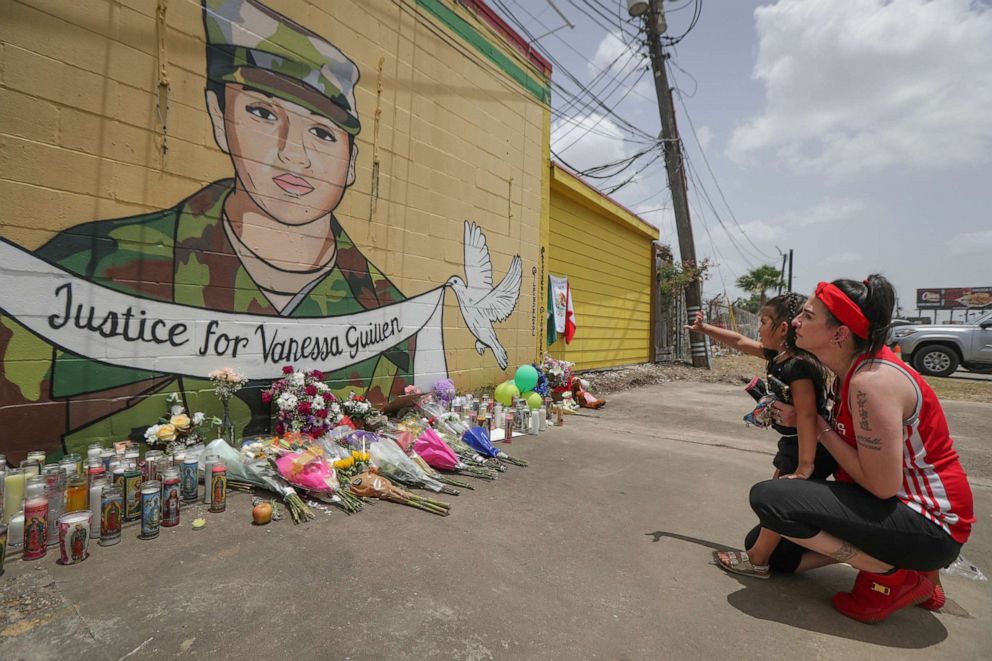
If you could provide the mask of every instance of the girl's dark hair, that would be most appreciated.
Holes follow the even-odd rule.
[[[873,274],[861,282],[845,279],[834,280],[832,284],[838,288],[859,307],[869,322],[869,338],[863,339],[852,333],[852,338],[859,353],[864,353],[871,356],[878,352],[885,345],[889,331],[896,298],[896,293],[891,283],[881,274]],[[827,321],[835,326],[842,324],[827,309]]]
[[[775,297],[767,301],[765,306],[770,312],[775,326],[784,321],[788,323],[788,329],[785,344],[788,351],[797,359],[805,361],[813,366],[814,382],[817,394],[824,391],[827,379],[827,372],[816,356],[796,346],[796,329],[791,323],[794,318],[800,314],[808,297],[797,293],[789,292]]]

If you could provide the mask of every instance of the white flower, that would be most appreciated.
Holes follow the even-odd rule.
[[[171,407],[170,412],[171,416],[175,416],[183,414],[185,411],[184,407],[180,405],[175,405]]]
[[[331,388],[325,383],[321,381],[314,382],[314,384],[317,389],[319,393],[328,392]]]
[[[278,398],[276,403],[280,410],[294,410],[298,404],[298,400],[296,396],[288,392],[283,392]]]
[[[303,386],[305,381],[305,375],[301,372],[294,372],[288,376],[288,380],[291,385],[296,386]]]
[[[157,433],[162,425],[158,424],[149,427],[146,431],[144,435],[147,443],[154,444],[157,440]]]
[[[198,425],[202,424],[205,418],[205,414],[202,412],[195,412],[192,417],[192,421],[194,425]]]
[[[332,403],[330,407],[330,411],[335,414],[340,414],[341,410],[341,409],[340,405],[336,402]]]
[[[321,396],[318,395],[313,397],[311,404],[313,410],[317,411],[321,410],[325,408],[325,402]]]

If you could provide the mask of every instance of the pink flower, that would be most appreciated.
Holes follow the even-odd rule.
[[[270,403],[272,399],[272,395],[271,392],[267,391],[263,391],[261,395],[262,402],[266,404]]]
[[[333,400],[334,398],[332,394],[327,392],[326,392],[322,394],[322,398],[323,398],[325,402],[329,402]]]
[[[317,390],[316,386],[312,385],[308,385],[305,387],[305,391],[307,395],[312,396],[317,394]]]
[[[311,414],[311,404],[308,402],[303,402],[298,405],[298,411],[302,414]]]
[[[309,373],[315,380],[322,381],[324,380],[325,376],[323,372],[319,370],[314,370]]]
[[[323,409],[319,410],[314,413],[315,417],[322,419],[327,417],[328,413],[328,409]]]

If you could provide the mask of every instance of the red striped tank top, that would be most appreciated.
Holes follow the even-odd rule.
[[[879,362],[890,365],[904,374],[913,384],[916,394],[916,407],[912,416],[904,421],[903,456],[903,482],[897,497],[910,508],[941,527],[956,541],[963,544],[969,537],[972,525],[975,521],[972,494],[966,475],[953,444],[942,408],[937,397],[927,382],[886,347],[869,360],[865,356],[859,357],[845,379],[835,406],[832,424],[835,431],[852,447],[857,447],[852,413],[849,403],[849,385],[852,376],[866,365]],[[839,466],[834,475],[838,481],[854,482],[853,478]]]

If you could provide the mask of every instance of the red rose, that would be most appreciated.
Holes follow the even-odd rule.
[[[316,386],[312,385],[307,385],[305,388],[306,395],[313,396],[317,394],[317,390]]]
[[[277,436],[281,436],[285,433],[285,428],[283,424],[278,422],[275,428]]]
[[[328,413],[327,409],[322,409],[315,412],[315,417],[322,419],[327,417]]]
[[[266,404],[270,403],[272,399],[272,394],[268,391],[263,391],[261,395],[262,402]]]
[[[292,366],[288,365],[282,368],[282,372],[285,374],[291,374],[294,372],[294,368]]]
[[[319,381],[323,381],[324,377],[324,373],[322,371],[318,370],[314,370],[309,374],[315,379]]]
[[[354,398],[354,401],[362,402],[366,400],[365,399],[364,397],[360,395],[356,395]]]
[[[334,398],[332,394],[328,392],[326,392],[322,394],[322,398],[323,398],[325,402],[329,402],[333,401]]]
[[[302,414],[311,414],[311,404],[308,402],[303,402],[298,405],[298,411]]]

